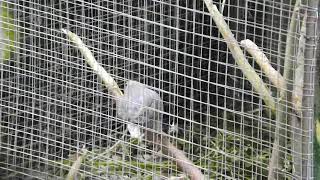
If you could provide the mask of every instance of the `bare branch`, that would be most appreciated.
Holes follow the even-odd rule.
[[[285,80],[280,73],[273,68],[270,63],[270,62],[266,56],[258,47],[255,43],[248,39],[244,40],[243,40],[240,42],[243,47],[244,45],[244,47],[254,59],[269,79],[273,85],[274,84],[279,90],[285,88]]]
[[[115,97],[119,97],[123,95],[123,94],[118,85],[111,76],[96,60],[91,52],[77,35],[68,30],[64,29],[61,29],[62,32],[66,34],[69,39],[75,44],[85,58],[85,60],[99,77],[101,78],[105,86]]]
[[[295,70],[295,76],[293,89],[292,98],[292,102],[296,112],[299,114],[303,113],[301,111],[303,93],[304,75],[304,58],[305,46],[306,38],[305,40],[306,34],[306,22],[307,14],[305,14],[302,23],[300,33],[299,44],[298,48],[297,61],[297,66]]]
[[[227,45],[233,56],[237,64],[242,71],[244,75],[252,85],[255,91],[261,96],[265,103],[270,109],[274,111],[275,109],[275,102],[270,92],[262,80],[257,74],[254,69],[248,62],[243,53],[237,41],[234,37],[232,33],[224,19],[222,15],[217,8],[213,3],[213,1],[209,0],[204,0],[205,3],[211,16],[215,22],[220,32],[226,41]]]

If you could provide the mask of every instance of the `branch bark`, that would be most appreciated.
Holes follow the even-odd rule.
[[[286,82],[285,88],[280,91],[279,105],[276,117],[275,137],[274,139],[272,153],[269,163],[268,179],[271,180],[275,179],[277,177],[273,170],[278,169],[282,169],[284,164],[283,159],[284,158],[285,146],[287,138],[287,133],[286,126],[288,123],[289,119],[291,110],[288,103],[291,99],[290,89],[293,89]],[[285,54],[284,71],[283,76],[286,81],[287,82],[291,81],[293,78],[293,69],[292,71],[293,65],[294,54],[295,42],[295,35],[297,27],[297,19],[300,7],[300,0],[297,0],[295,4],[293,12],[291,18],[291,20],[287,35],[286,44]]]
[[[254,59],[269,79],[271,83],[275,85],[278,90],[284,89],[285,87],[285,81],[281,74],[277,71],[271,66],[270,62],[266,56],[258,47],[255,43],[248,39],[244,40],[243,39],[240,43],[245,49]]]
[[[75,44],[85,58],[85,60],[99,77],[101,78],[106,88],[116,97],[122,96],[123,94],[118,85],[109,73],[97,62],[92,53],[86,46],[78,36],[70,31],[65,29],[61,29],[62,32],[66,34],[70,41]]]
[[[299,43],[298,48],[297,61],[297,65],[295,71],[294,84],[292,94],[292,99],[293,109],[294,113],[292,113],[291,121],[292,133],[292,138],[291,142],[292,146],[293,167],[293,174],[297,177],[302,177],[302,134],[303,134],[301,122],[302,114],[302,101],[303,97],[304,77],[304,70],[305,60],[304,55],[305,51],[306,31],[306,27],[307,11],[306,11],[301,25]]]

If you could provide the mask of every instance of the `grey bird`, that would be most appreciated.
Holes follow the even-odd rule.
[[[136,81],[129,80],[124,90],[124,95],[118,99],[117,106],[117,113],[118,117],[128,121],[132,123],[141,125],[145,127],[150,128],[159,132],[162,132],[162,119],[163,103],[160,95],[156,92],[150,89],[145,85]]]

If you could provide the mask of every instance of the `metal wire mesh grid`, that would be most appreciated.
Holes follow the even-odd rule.
[[[237,65],[224,40],[211,18],[203,1],[131,1],[127,0],[117,1],[45,1],[22,0],[18,1],[2,1],[7,3],[7,8],[1,10],[12,14],[15,41],[11,57],[6,59],[2,56],[1,71],[1,124],[0,128],[1,142],[0,172],[5,179],[63,179],[82,152],[82,147],[86,147],[87,153],[76,176],[85,179],[129,179],[186,177],[171,158],[163,154],[149,142],[132,140],[125,130],[127,122],[117,116],[114,99],[104,87],[101,81],[85,62],[80,52],[67,39],[60,29],[65,28],[77,34],[91,50],[97,60],[115,79],[122,90],[128,80],[134,80],[147,85],[157,91],[163,99],[163,128],[173,144],[184,152],[189,159],[209,178],[214,179],[267,179],[274,138],[280,134],[275,134],[275,116],[252,87]],[[277,71],[282,72],[284,68],[285,44],[295,1],[236,1],[214,2],[223,12],[225,19],[237,40],[249,39],[253,41],[261,48]],[[295,130],[287,119],[295,114],[287,108],[285,120],[282,126],[288,136],[281,151],[285,154],[278,160],[284,163],[283,169],[277,169],[277,178],[289,178],[312,177],[312,137],[313,87],[313,78],[304,84],[304,99],[303,115],[299,116],[304,122],[303,129],[296,134],[303,137],[303,151],[297,152],[292,148],[294,140],[290,135]],[[277,99],[281,96],[252,58],[246,54],[250,63]],[[313,77],[315,62],[314,56],[305,57],[305,77]],[[301,4],[301,8],[311,14],[318,11],[309,3]],[[294,166],[295,152],[302,157],[301,166]],[[305,48],[308,52],[315,50],[315,44],[310,44]],[[307,38],[315,38],[316,34],[308,33]],[[294,53],[297,54],[298,43],[296,41]],[[300,35],[297,31],[294,39],[299,39]],[[295,70],[296,58],[292,58]],[[293,81],[288,80],[288,84],[292,87]],[[5,22],[3,15],[0,21]]]

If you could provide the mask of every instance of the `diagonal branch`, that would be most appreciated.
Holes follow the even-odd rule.
[[[90,50],[89,50],[78,36],[70,31],[63,29],[60,30],[66,34],[71,41],[75,44],[85,58],[85,60],[103,81],[107,89],[114,95],[116,99],[124,95],[120,89],[118,85],[111,76],[95,59]],[[162,138],[154,140],[154,132],[150,131],[151,130],[146,130],[147,135],[147,139],[151,141],[151,143],[157,144],[161,144],[163,147],[164,153],[169,156],[174,158],[177,164],[183,171],[185,173],[190,176],[191,180],[204,180],[204,177],[201,171],[185,156],[184,152],[175,147],[173,144],[171,144],[168,138],[163,136]]]
[[[68,30],[64,29],[61,29],[62,32],[66,34],[70,41],[74,43],[80,51],[85,58],[86,61],[94,71],[102,80],[105,86],[115,97],[119,97],[123,95],[123,94],[118,85],[108,72],[98,63],[91,52],[77,35]]]
[[[273,68],[270,63],[270,62],[266,56],[258,47],[255,43],[248,39],[244,40],[243,40],[240,42],[243,47],[244,45],[245,50],[249,52],[249,53],[254,59],[269,79],[271,83],[275,85],[278,90],[284,89],[285,87],[285,80],[280,73]]]
[[[241,69],[244,75],[252,85],[254,89],[262,98],[267,106],[273,111],[275,111],[275,102],[270,92],[262,80],[257,74],[254,69],[248,62],[243,53],[237,41],[234,37],[232,33],[224,19],[222,15],[217,8],[213,3],[213,1],[209,0],[204,0],[209,12],[220,32],[226,41],[227,44],[230,51],[231,51],[232,55],[240,69]]]

